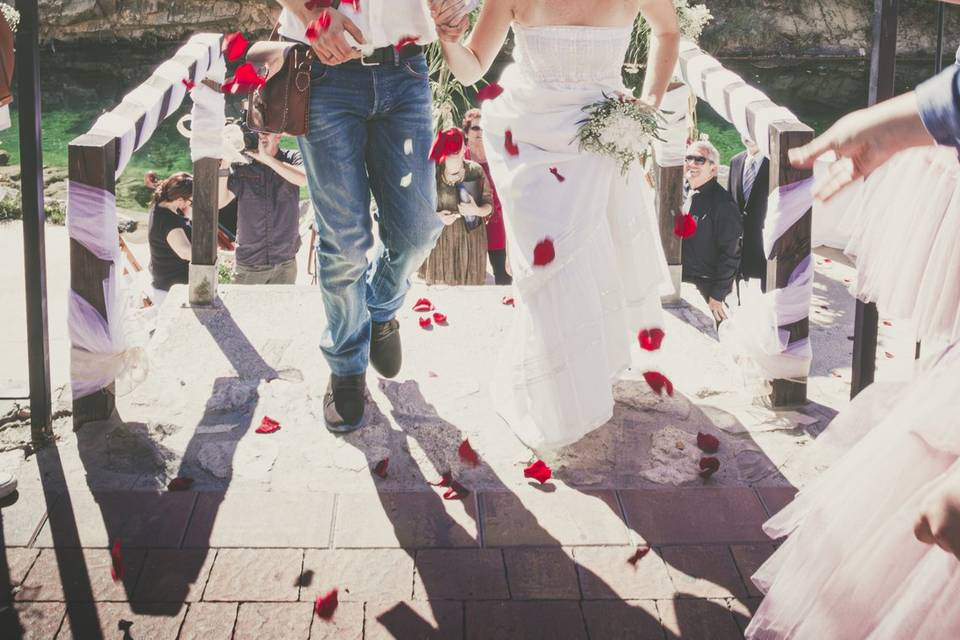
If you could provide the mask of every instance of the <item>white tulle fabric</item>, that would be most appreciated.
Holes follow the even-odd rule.
[[[881,313],[888,318],[913,319],[919,338],[954,342],[960,339],[960,233],[960,166],[955,149],[930,147],[901,152],[843,197],[843,208],[815,211],[815,226],[819,239],[841,246],[855,260],[858,274],[854,294],[865,301],[876,302]],[[835,216],[830,222],[816,221],[829,213]]]
[[[515,27],[517,62],[506,70],[500,82],[506,92],[483,107],[487,155],[504,210],[517,306],[511,339],[505,344],[501,372],[492,388],[497,408],[523,442],[541,453],[556,451],[610,420],[613,408],[612,384],[631,362],[631,349],[639,329],[662,326],[659,296],[672,290],[652,205],[652,196],[639,168],[624,179],[613,159],[579,152],[575,138],[583,107],[622,87],[619,72],[631,29],[571,27]],[[544,238],[552,238],[557,259],[545,267],[533,266],[534,247]],[[516,157],[504,152],[505,131],[509,130],[520,151]],[[566,179],[562,183],[549,171],[552,166]]]
[[[922,544],[913,537],[913,525],[926,495],[949,474],[960,472],[960,415],[957,411],[957,399],[960,395],[960,344],[934,357],[914,380],[906,383],[875,384],[862,393],[839,415],[807,454],[820,463],[833,463],[790,504],[764,525],[771,538],[790,536],[752,578],[767,595],[746,631],[748,638],[763,640],[790,638],[798,640],[832,638],[886,640],[914,638],[929,640],[960,638],[960,561],[937,546]]]

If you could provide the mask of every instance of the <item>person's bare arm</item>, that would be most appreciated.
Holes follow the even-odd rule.
[[[287,181],[299,187],[307,185],[307,180],[304,167],[287,163],[260,150],[247,152],[248,156],[270,168],[276,173]]]
[[[228,176],[223,175],[219,177],[218,184],[218,207],[222,208],[232,201],[235,197],[235,194],[228,189]]]
[[[170,231],[167,235],[167,241],[172,250],[183,260],[190,260],[192,253],[191,243],[183,229],[178,228]]]
[[[319,30],[317,39],[311,41],[311,46],[322,63],[329,65],[337,65],[360,57],[360,52],[349,44],[343,34],[348,33],[360,44],[365,44],[364,36],[360,29],[345,15],[333,8],[315,9],[307,9],[304,0],[276,0],[279,4],[294,15],[307,27],[323,13],[329,14],[330,22],[327,28]]]
[[[823,134],[807,145],[790,150],[789,159],[795,168],[812,168],[817,158],[831,151],[836,153],[838,159],[831,163],[825,177],[819,178],[814,187],[816,198],[826,201],[850,184],[859,179],[868,176],[897,152],[911,147],[933,145],[935,141],[926,128],[920,116],[916,94],[911,92],[846,115],[838,121]]]
[[[441,40],[441,44],[447,64],[457,79],[464,85],[471,85],[480,80],[489,69],[504,44],[513,15],[513,0],[486,0],[474,29],[466,43],[454,42]]]
[[[670,81],[678,59],[679,51],[680,30],[675,9],[671,0],[644,0],[640,7],[641,14],[650,26],[651,32],[645,78],[639,99],[655,107],[659,107]]]

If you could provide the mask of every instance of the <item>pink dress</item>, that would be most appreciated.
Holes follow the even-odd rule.
[[[925,497],[946,474],[960,473],[960,342],[930,360],[914,379],[906,383],[876,383],[858,396],[834,421],[813,446],[810,455],[830,468],[800,492],[794,501],[766,523],[764,529],[772,538],[789,537],[752,578],[767,595],[746,631],[747,638],[762,640],[786,638],[818,640],[895,639],[947,640],[960,638],[960,560],[938,547],[921,543],[913,536],[913,526]]]

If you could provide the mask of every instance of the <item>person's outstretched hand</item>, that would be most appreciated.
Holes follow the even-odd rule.
[[[814,187],[814,194],[818,199],[826,201],[855,181],[868,176],[896,153],[906,148],[934,144],[934,140],[927,131],[920,118],[915,94],[911,92],[876,105],[844,116],[824,133],[807,145],[790,150],[789,157],[792,165],[797,168],[812,168],[817,158],[832,151],[838,158],[830,164],[826,176],[820,177]]]
[[[960,559],[960,471],[955,471],[935,486],[924,502],[914,527],[915,536],[920,541],[927,544],[935,544]]]
[[[310,44],[321,62],[328,65],[337,65],[361,57],[361,52],[349,45],[343,34],[349,33],[358,44],[365,44],[365,40],[362,32],[353,21],[337,10],[331,9],[324,9],[317,20],[330,21],[326,27],[321,26],[316,29],[317,37],[311,40]]]

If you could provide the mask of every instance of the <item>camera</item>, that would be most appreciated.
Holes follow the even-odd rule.
[[[248,151],[257,150],[259,147],[259,134],[251,129],[247,124],[247,112],[244,108],[241,112],[238,124],[243,134],[244,151]]]

